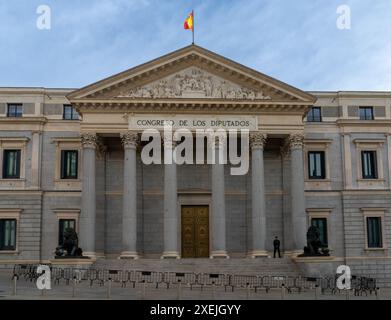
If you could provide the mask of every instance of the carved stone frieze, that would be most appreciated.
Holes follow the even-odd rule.
[[[196,67],[192,67],[184,70],[176,74],[163,79],[144,86],[124,90],[116,97],[121,98],[146,98],[150,99],[173,98],[206,98],[240,100],[271,100],[270,96],[266,95],[261,91],[257,91],[240,86],[224,79],[219,78],[204,71]]]

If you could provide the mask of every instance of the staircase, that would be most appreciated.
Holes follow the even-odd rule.
[[[145,271],[168,272],[199,273],[215,273],[226,274],[249,275],[264,275],[287,276],[300,276],[300,271],[290,258],[275,259],[265,258],[259,258],[257,259],[169,259],[162,260],[158,259],[121,260],[117,259],[103,259],[96,261],[92,268],[101,268],[115,270],[134,270]]]

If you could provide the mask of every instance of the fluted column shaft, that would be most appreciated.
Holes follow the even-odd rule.
[[[177,192],[177,166],[172,160],[171,164],[164,163],[164,236],[164,250],[162,258],[180,258],[180,252],[178,238],[179,224]],[[165,160],[172,159],[173,151],[175,147],[176,143],[170,139],[163,139],[164,147],[164,152]]]
[[[131,258],[138,259],[137,246],[137,160],[136,156],[138,136],[136,132],[128,132],[120,135],[124,149],[124,171],[123,194],[122,230],[122,249],[121,258]]]
[[[258,257],[267,256],[266,247],[266,214],[265,193],[264,170],[264,159],[263,152],[267,137],[265,134],[258,133],[251,135],[252,161],[252,214],[251,218],[252,224],[252,251],[251,255],[253,258]]]
[[[294,134],[289,137],[290,150],[291,156],[291,208],[292,222],[293,246],[294,250],[302,251],[306,243],[306,236],[307,230],[305,196],[304,171],[303,150],[304,136],[300,134]]]
[[[98,139],[95,133],[83,133],[81,136],[81,140],[83,151],[83,164],[82,187],[82,208],[79,223],[79,245],[83,251],[83,255],[95,258],[96,254],[95,241],[95,234],[96,230],[95,226],[96,222],[96,187],[95,182],[96,172],[95,167],[97,143]]]
[[[225,197],[225,189],[224,166],[220,158],[220,149],[225,147],[223,140],[215,144],[215,162],[212,166],[212,236],[212,247],[211,258],[229,258],[226,249],[226,220]]]

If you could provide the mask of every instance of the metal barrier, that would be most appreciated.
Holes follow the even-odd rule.
[[[263,277],[262,278],[262,286],[265,290],[267,294],[271,289],[280,289],[284,286],[285,286],[286,281],[286,277],[284,276],[265,276]]]
[[[352,278],[351,285],[355,296],[361,296],[365,293],[366,296],[368,296],[368,291],[371,295],[374,292],[377,296],[377,291],[376,280],[372,278],[352,276]]]
[[[147,271],[136,271],[135,274],[136,283],[141,283],[145,285],[149,284],[153,284],[157,289],[159,285],[159,283],[163,283],[163,276],[161,272]]]
[[[123,289],[130,284],[135,288],[137,284],[143,285],[143,297],[145,297],[145,290],[148,285],[153,285],[157,290],[162,284],[168,289],[172,286],[178,287],[178,296],[180,296],[181,287],[186,286],[193,290],[193,288],[199,287],[201,291],[206,287],[212,288],[214,296],[216,288],[220,287],[227,291],[228,287],[232,292],[236,289],[246,289],[248,295],[252,289],[256,292],[261,289],[265,289],[266,293],[273,289],[281,289],[282,296],[283,298],[284,292],[293,293],[294,291],[300,293],[306,290],[320,290],[320,294],[337,294],[346,293],[346,290],[340,290],[337,286],[337,282],[338,276],[314,277],[300,277],[272,275],[261,276],[253,275],[237,275],[213,273],[189,273],[128,270],[63,268],[50,266],[51,272],[51,279],[56,286],[63,282],[67,285],[73,284],[74,287],[77,282],[87,282],[91,286],[96,284],[100,286],[108,286],[108,296],[110,296],[112,283],[119,283]],[[379,289],[375,278],[360,276],[352,276],[351,283],[351,290],[355,296],[373,294],[378,295]],[[40,276],[37,272],[37,265],[20,264],[14,266],[13,271],[12,279],[15,283],[14,287],[16,293],[16,282],[22,279],[26,281],[31,281],[35,280]]]
[[[186,273],[170,272],[166,272],[162,274],[162,283],[165,284],[167,289],[169,289],[170,285],[180,285],[178,284],[190,286],[191,290],[193,286],[197,284],[197,274],[193,273]]]
[[[234,275],[230,277],[230,285],[232,292],[233,292],[235,288],[249,289],[253,289],[257,293],[258,289],[262,288],[262,277],[256,276],[236,275]]]
[[[13,269],[13,276],[19,276],[17,277],[22,278],[26,281],[31,280],[29,281],[34,281],[32,280],[37,279],[37,275],[36,271],[37,269],[37,265],[31,265],[24,264],[20,265],[15,265]]]
[[[305,290],[313,290],[318,285],[317,282],[317,278],[301,277],[296,277],[292,289],[297,290],[298,293],[300,293],[304,291]]]
[[[225,274],[207,273],[201,273],[197,275],[197,281],[196,285],[200,285],[202,291],[204,287],[214,287],[212,288],[219,287],[225,287],[225,291],[228,286],[230,286],[230,275]]]

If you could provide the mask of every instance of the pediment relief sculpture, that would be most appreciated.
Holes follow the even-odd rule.
[[[189,68],[181,72],[166,78],[144,86],[124,90],[116,97],[121,98],[146,98],[150,99],[169,98],[208,98],[221,99],[244,100],[271,100],[270,96],[261,91],[257,91],[240,86],[224,79],[222,79],[205,72],[198,68]]]

